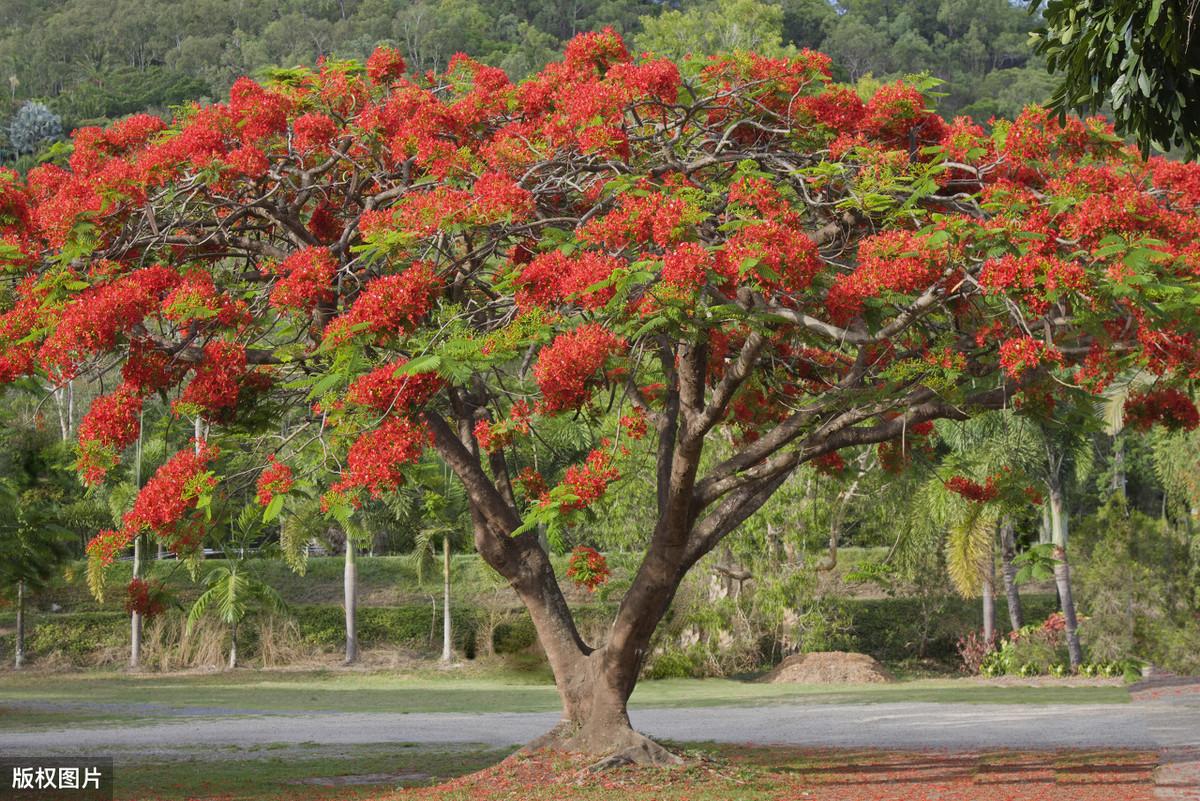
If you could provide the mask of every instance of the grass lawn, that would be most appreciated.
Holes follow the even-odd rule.
[[[85,705],[83,710],[103,718],[106,711],[93,705],[139,705],[138,711],[152,715],[163,708],[280,711],[496,712],[553,711],[561,707],[554,687],[545,676],[514,671],[455,675],[432,671],[403,675],[382,672],[244,670],[209,674],[128,675],[120,673],[6,674],[0,685],[0,707],[12,702],[47,702]],[[811,703],[955,702],[960,703],[1125,703],[1130,697],[1121,686],[998,686],[958,679],[927,679],[875,685],[810,685],[764,684],[721,679],[673,679],[640,682],[630,704],[634,708]],[[13,723],[36,726],[42,713],[21,712]],[[112,714],[127,718],[129,709],[115,709]]]
[[[491,767],[509,755],[511,751],[472,747],[397,745],[356,746],[338,749],[315,745],[266,744],[252,749],[227,748],[218,752],[160,761],[118,762],[115,776],[114,801],[182,801],[199,798],[226,801],[263,801],[283,799],[294,801],[339,801],[370,798],[407,786],[426,786]]]

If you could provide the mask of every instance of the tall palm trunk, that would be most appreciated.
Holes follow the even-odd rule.
[[[19,580],[17,588],[16,632],[14,668],[19,670],[24,666],[25,644],[25,580]]]
[[[345,664],[351,664],[357,662],[359,657],[357,634],[357,585],[358,571],[354,544],[348,534],[345,545],[344,582],[345,628]]]
[[[452,648],[451,610],[450,593],[450,543],[449,534],[445,533],[443,539],[443,643],[442,662],[451,662],[453,657]]]
[[[1017,570],[1014,563],[1016,552],[1015,531],[1011,519],[1005,519],[1001,527],[1001,552],[1002,578],[1006,595],[1008,613],[1012,630],[1016,631],[1023,627],[1023,614],[1019,592],[1016,581]]]
[[[229,669],[235,669],[238,664],[238,653],[237,655],[238,645],[237,639],[238,631],[238,624],[234,623],[231,627],[231,641],[228,664]]]
[[[989,552],[986,564],[984,566],[981,585],[983,626],[983,635],[986,642],[991,643],[995,641],[996,634],[995,595],[995,577],[994,554]]]
[[[1078,626],[1071,586],[1068,552],[1068,514],[1061,485],[1056,477],[1050,482],[1048,502],[1055,562],[1054,575],[1065,623],[1065,631],[1070,663],[1073,670],[1077,670],[1082,663],[1082,652],[1078,632]]]
[[[141,613],[135,609],[131,614],[131,641],[129,667],[136,670],[140,664],[140,653],[142,644],[143,622]],[[134,486],[140,490],[141,463],[142,459],[142,415],[139,411],[138,434],[136,444],[134,475]],[[142,571],[143,536],[139,535],[134,540],[134,549],[132,571],[132,578],[137,579],[141,577]]]
[[[135,669],[139,667],[143,627],[142,614],[135,609],[131,614],[131,641],[129,667]],[[134,551],[132,573],[133,578],[139,578],[141,574],[142,548],[142,538],[139,534],[134,540]]]

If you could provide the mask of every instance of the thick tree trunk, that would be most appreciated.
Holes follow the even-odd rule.
[[[649,738],[633,730],[628,716],[627,703],[635,685],[640,666],[640,659],[634,651],[617,654],[601,648],[580,659],[568,669],[555,672],[563,707],[563,719],[552,730],[528,745],[531,749],[550,748],[605,757],[601,765],[635,764],[680,764],[682,760]]]
[[[442,661],[448,663],[453,660],[450,585],[450,543],[448,532],[443,539],[443,642]]]
[[[1067,642],[1070,664],[1073,670],[1078,669],[1082,662],[1082,651],[1078,634],[1077,617],[1071,587],[1067,545],[1068,541],[1068,516],[1062,491],[1060,487],[1053,484],[1050,488],[1048,503],[1050,510],[1050,519],[1055,562],[1054,571],[1055,580],[1065,624],[1065,633]]]
[[[17,591],[16,632],[14,668],[18,670],[23,669],[25,653],[25,582],[22,580],[18,582]]]
[[[228,664],[229,669],[235,669],[238,663],[237,648],[237,639],[238,625],[234,623],[231,628],[231,641]]]
[[[358,661],[359,655],[357,636],[357,586],[358,572],[355,547],[348,535],[345,544],[344,579],[345,637],[345,664],[352,664]]]
[[[1001,527],[1001,553],[1002,575],[1007,602],[1008,613],[1012,630],[1016,631],[1023,627],[1023,614],[1019,592],[1016,580],[1017,569],[1014,563],[1016,547],[1015,533],[1012,521],[1006,519]]]

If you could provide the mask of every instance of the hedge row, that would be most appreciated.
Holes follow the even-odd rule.
[[[897,662],[916,657],[924,639],[924,656],[948,664],[956,664],[956,641],[964,632],[980,628],[980,602],[953,598],[943,599],[938,613],[927,628],[920,622],[928,616],[920,599],[907,598],[841,600],[851,620],[856,649],[885,662]],[[99,653],[125,647],[129,633],[127,616],[118,612],[31,614],[27,651],[32,659],[56,653],[76,664],[87,664]],[[420,605],[359,608],[359,643],[365,647],[397,647],[434,651],[441,647],[442,605]],[[317,649],[336,650],[344,643],[344,614],[341,607],[330,605],[292,606],[291,611],[303,641]],[[485,650],[486,611],[475,607],[455,603],[451,610],[455,648],[469,658]],[[532,624],[525,612],[515,612],[493,628],[494,651],[500,654],[529,650],[537,640]],[[613,610],[602,605],[577,609],[580,628],[586,636],[598,634]],[[1026,622],[1040,622],[1055,609],[1056,599],[1051,595],[1032,595],[1022,598]],[[1003,599],[997,599],[997,623],[1002,633],[1007,630],[1007,611]],[[0,638],[1,659],[11,658],[14,636],[10,633]],[[246,631],[241,648],[248,658],[254,657],[255,645],[251,631]]]

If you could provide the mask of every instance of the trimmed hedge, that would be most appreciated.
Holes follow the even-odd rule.
[[[32,613],[28,622],[27,649],[31,658],[57,653],[81,665],[108,649],[126,647],[129,634],[128,619],[122,612],[74,612],[70,613]],[[898,662],[915,657],[921,636],[921,600],[912,598],[844,599],[840,601],[852,621],[852,631],[858,650],[885,662]],[[366,647],[401,647],[433,652],[441,647],[442,610],[441,603],[358,608],[359,642]],[[944,612],[933,620],[925,643],[925,657],[950,665],[957,665],[956,640],[965,632],[980,629],[980,600],[968,601],[956,597],[944,599]],[[303,605],[290,608],[304,642],[319,649],[336,650],[344,644],[344,611],[336,605]],[[454,647],[469,658],[487,650],[479,638],[484,635],[484,611],[472,606],[453,604],[451,610]],[[493,640],[497,654],[513,654],[535,648],[536,634],[529,616],[522,611],[496,626]],[[586,639],[594,639],[606,626],[616,606],[605,604],[576,607],[577,622]],[[1056,609],[1056,598],[1052,595],[1030,595],[1022,598],[1026,623],[1039,623]],[[997,600],[997,628],[1003,635],[1008,629],[1007,609],[1003,597]],[[240,641],[246,656],[252,656],[255,648],[253,629],[246,629]],[[6,659],[14,646],[12,633],[0,639]]]

